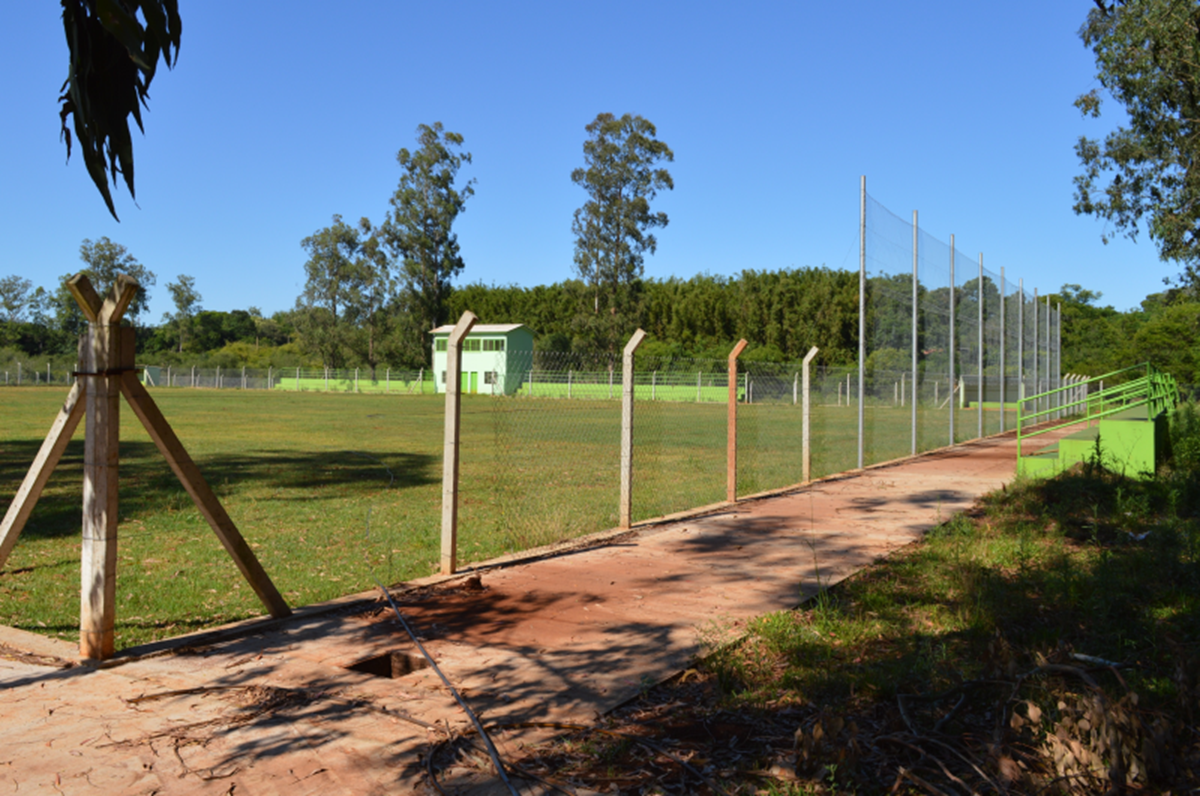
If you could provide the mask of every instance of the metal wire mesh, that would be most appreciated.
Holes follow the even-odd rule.
[[[0,363],[0,369],[3,373],[1,384],[8,386],[25,386],[70,385],[73,381],[72,371],[75,369],[73,363],[69,366],[60,361],[11,359],[7,362]]]
[[[432,394],[436,392],[431,373],[421,370],[406,370],[380,368],[373,374],[367,369],[235,368],[180,366],[143,366],[143,381],[150,387],[265,390],[301,392],[331,392],[392,394],[405,395]]]
[[[963,247],[937,240],[912,223],[899,218],[868,195],[865,202],[866,330],[864,370],[863,444],[865,465],[896,457],[907,433],[910,451],[917,452],[1013,429],[1019,397],[1060,386],[1058,310],[1039,304],[983,265],[981,256],[968,255]],[[917,362],[915,372],[912,363],[914,348]],[[914,285],[916,326],[914,335]]]

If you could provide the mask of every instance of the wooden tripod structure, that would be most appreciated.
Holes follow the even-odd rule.
[[[78,377],[0,525],[0,568],[4,564],[80,420],[86,414],[83,486],[80,639],[81,656],[102,661],[114,655],[118,506],[119,431],[120,395],[125,399],[269,613],[277,618],[289,615],[291,611],[150,396],[136,376],[134,329],[119,326],[120,319],[137,293],[138,283],[124,275],[119,276],[109,296],[102,301],[85,275],[79,273],[66,283],[90,324],[87,332],[80,340]]]

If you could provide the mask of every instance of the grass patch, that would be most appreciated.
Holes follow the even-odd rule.
[[[439,559],[444,396],[156,389],[155,399],[290,605],[304,605],[373,587],[372,575],[389,584],[433,573]],[[465,396],[461,460],[460,561],[478,561],[611,528],[618,522],[620,402]],[[261,614],[259,604],[127,406],[122,410],[117,645],[123,647]],[[77,639],[83,429],[76,434],[0,577],[0,623]],[[726,408],[719,404],[640,401],[635,411],[634,520],[644,519],[721,501],[725,495]],[[739,489],[743,495],[800,481],[800,412],[794,406],[761,404],[739,408]],[[0,388],[5,421],[0,431],[0,503],[7,507],[63,400],[62,388]],[[814,474],[820,476],[853,467],[856,412],[849,406],[814,408]],[[909,449],[906,411],[868,406],[868,461],[898,457]],[[945,422],[948,414],[930,410],[928,422]]]
[[[1152,480],[1131,480],[1088,463],[1048,481],[1023,481],[986,497],[973,511],[949,520],[921,541],[810,599],[798,609],[758,617],[743,628],[710,627],[708,654],[700,665],[602,721],[599,733],[581,732],[537,752],[534,759],[577,772],[578,782],[604,786],[604,774],[577,750],[588,743],[599,756],[614,739],[633,734],[694,762],[727,792],[745,794],[885,793],[1011,793],[1192,792],[1200,776],[1200,414],[1186,406],[1172,418],[1173,461]],[[621,792],[657,792],[655,776],[647,774]],[[696,775],[676,765],[676,774],[698,792],[711,792]],[[652,772],[654,755],[643,750],[633,762]]]

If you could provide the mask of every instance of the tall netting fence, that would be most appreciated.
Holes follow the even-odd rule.
[[[919,323],[914,337],[914,314],[920,303],[919,276],[914,298],[914,247],[913,224],[893,214],[873,199],[867,205],[865,262],[866,276],[865,307],[865,352],[863,390],[863,464],[882,462],[908,455],[912,450],[912,418],[913,394],[912,353],[920,338]]]
[[[950,421],[955,402],[951,374],[951,311],[950,246],[922,230],[918,230],[918,257],[919,329],[917,345],[918,360],[917,446],[918,452],[934,449],[950,444]]]
[[[961,244],[938,240],[867,195],[864,208],[865,326],[863,374],[863,464],[871,464],[1013,429],[1020,398],[1061,386],[1059,310],[1024,294],[1005,278],[985,266],[982,255],[971,255]],[[1039,409],[1056,409],[1048,403],[1058,398],[1040,400]]]

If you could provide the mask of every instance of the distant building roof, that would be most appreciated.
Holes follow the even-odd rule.
[[[524,328],[524,324],[476,324],[471,330],[470,334],[479,333],[507,333],[519,328]],[[449,333],[453,331],[455,325],[444,325],[432,330],[432,334]]]

